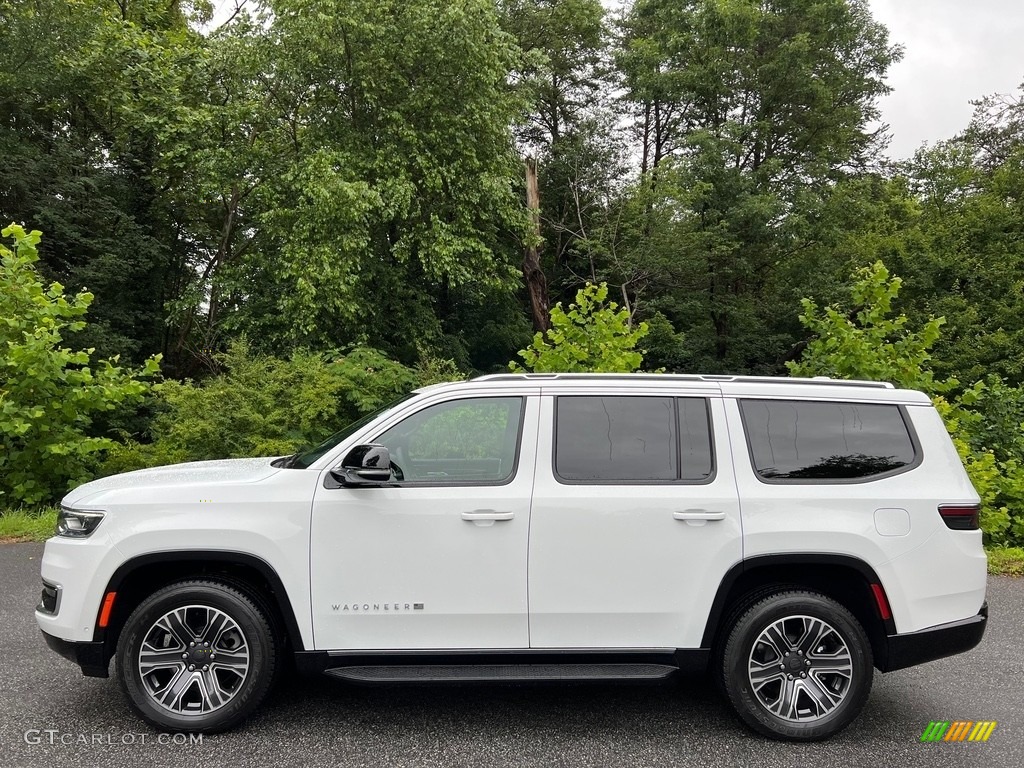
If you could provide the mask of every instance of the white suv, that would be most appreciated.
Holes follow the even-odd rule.
[[[254,710],[290,659],[298,669],[363,683],[596,679],[661,680],[680,670],[711,669],[742,721],[767,736],[797,740],[823,739],[852,722],[867,700],[874,670],[889,671],[968,650],[980,642],[986,623],[986,563],[978,521],[978,499],[937,412],[925,395],[880,383],[721,376],[528,374],[496,375],[424,388],[347,428],[315,449],[291,457],[200,462],[133,472],[84,484],[64,498],[58,534],[47,542],[42,564],[43,596],[35,615],[49,645],[93,676],[106,676],[113,656],[125,691],[142,718],[163,729],[209,732],[232,727]]]

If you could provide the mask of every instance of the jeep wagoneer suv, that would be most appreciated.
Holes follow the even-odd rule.
[[[795,740],[823,739],[852,722],[868,698],[873,675],[968,650],[980,642],[986,623],[986,569],[976,495],[938,414],[924,394],[873,382],[715,376],[511,374],[427,387],[339,432],[314,450],[287,457],[200,462],[126,473],[82,485],[63,500],[58,533],[47,542],[42,564],[43,594],[35,615],[49,645],[93,676],[106,676],[112,657],[125,692],[140,716],[161,729],[207,732],[228,729],[253,712],[290,659],[298,670],[363,683],[596,679],[661,680],[681,670],[711,669],[741,720],[764,735]]]

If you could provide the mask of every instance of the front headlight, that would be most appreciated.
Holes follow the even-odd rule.
[[[91,535],[101,522],[105,513],[99,510],[80,510],[61,507],[58,514],[56,535],[71,538],[85,538]]]

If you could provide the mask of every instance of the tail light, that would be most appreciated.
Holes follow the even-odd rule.
[[[976,504],[943,504],[937,508],[947,527],[954,530],[975,530],[979,528],[979,518],[980,506]]]

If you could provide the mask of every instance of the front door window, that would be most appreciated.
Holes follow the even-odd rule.
[[[423,409],[389,429],[373,441],[389,448],[395,481],[405,484],[501,484],[512,480],[516,467],[523,401],[520,397],[496,397],[463,399],[445,402]]]

